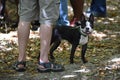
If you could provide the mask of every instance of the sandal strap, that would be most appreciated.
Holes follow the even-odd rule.
[[[55,71],[53,72],[57,71],[55,72],[60,71],[64,71],[64,67],[61,65],[54,63],[50,62],[46,63],[39,63],[41,62],[38,63],[39,65],[45,67],[43,68],[45,69],[41,68],[42,71],[42,69],[47,71],[48,70]],[[39,68],[39,70],[40,70],[40,69]]]
[[[26,70],[26,62],[24,61],[18,61],[13,65],[13,69],[15,69],[17,71],[22,72]],[[19,68],[18,65],[23,65],[23,68]]]
[[[26,67],[26,61],[17,61],[16,63],[17,67],[19,65],[24,65],[22,66]]]
[[[39,61],[39,65],[44,66],[42,67],[49,69],[47,68],[51,69],[52,65],[52,63],[51,62],[45,63],[40,63]]]

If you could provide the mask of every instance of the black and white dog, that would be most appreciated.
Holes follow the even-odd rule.
[[[54,60],[55,58],[53,55],[54,50],[60,45],[62,39],[64,39],[70,42],[72,45],[70,57],[70,63],[74,63],[74,59],[73,61],[75,51],[77,46],[80,44],[82,45],[82,48],[81,55],[83,63],[86,63],[87,61],[85,58],[85,52],[86,54],[88,40],[89,34],[91,34],[93,30],[94,18],[92,14],[91,14],[87,20],[86,18],[83,14],[81,20],[77,22],[76,23],[75,27],[66,26],[62,26],[58,27],[60,26],[54,28],[51,41],[50,57],[50,58]]]

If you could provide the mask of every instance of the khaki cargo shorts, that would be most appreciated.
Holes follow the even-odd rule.
[[[23,21],[30,22],[34,20],[39,19],[40,23],[43,24],[47,24],[45,23],[49,24],[48,23],[52,24],[56,23],[57,18],[58,20],[59,14],[59,7],[60,1],[58,0],[19,0],[19,4],[18,9],[19,7],[18,13],[20,17],[20,21]]]

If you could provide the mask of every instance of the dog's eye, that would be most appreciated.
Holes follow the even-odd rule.
[[[81,21],[81,28],[84,28],[86,25],[86,21]]]

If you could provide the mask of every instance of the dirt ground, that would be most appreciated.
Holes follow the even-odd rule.
[[[39,47],[39,35],[38,31],[31,31],[30,36],[30,40],[28,45],[27,54],[28,54],[27,59],[27,70],[24,72],[17,72],[12,69],[12,65],[16,60],[18,56],[17,34],[16,29],[15,31],[11,31],[8,33],[4,33],[0,32],[0,80],[120,80],[120,19],[119,0],[116,0],[116,2],[110,1],[112,0],[107,0],[107,2],[108,16],[105,18],[95,18],[95,25],[93,34],[90,37],[86,58],[88,59],[88,63],[84,64],[82,63],[80,53],[80,46],[77,48],[74,60],[75,60],[75,63],[73,64],[69,64],[69,55],[70,47],[69,49],[70,44],[66,41],[63,41],[59,48],[55,51],[56,62],[64,65],[66,71],[60,72],[40,73],[36,71],[37,63],[37,58]]]
[[[0,33],[1,38],[0,39],[0,52],[1,57],[0,62],[0,80],[120,80],[120,53],[119,55],[120,49],[120,34],[119,30],[112,30],[111,32],[110,28],[104,28],[104,30],[103,32],[95,30],[91,37],[88,49],[87,56],[89,62],[85,64],[84,65],[80,59],[80,56],[78,55],[80,52],[78,47],[77,51],[78,50],[76,53],[75,62],[74,64],[69,64],[69,59],[68,57],[64,57],[64,55],[68,55],[68,52],[61,51],[61,53],[58,57],[57,55],[57,62],[63,64],[65,67],[65,71],[61,72],[39,73],[36,69],[36,59],[35,54],[30,60],[28,56],[27,67],[27,71],[25,72],[17,72],[12,69],[12,65],[16,59],[18,54],[16,54],[17,50],[17,32],[15,31],[11,31],[11,32],[7,34],[3,33]],[[31,32],[30,36],[31,40],[35,41],[34,38],[39,38],[38,31],[31,31]],[[66,43],[67,45],[66,41],[61,44],[67,47],[66,48],[65,51],[69,45],[67,46],[63,44]],[[97,22],[95,26],[97,26],[102,23],[98,23]],[[119,23],[118,25],[114,24],[111,24],[117,27],[118,27]],[[102,28],[103,27],[107,27],[108,26],[103,26],[105,24],[102,24]],[[66,54],[61,54],[64,52]],[[62,49],[62,45],[60,48]],[[32,55],[33,54],[29,55],[32,56]],[[120,29],[119,27],[118,29]]]

